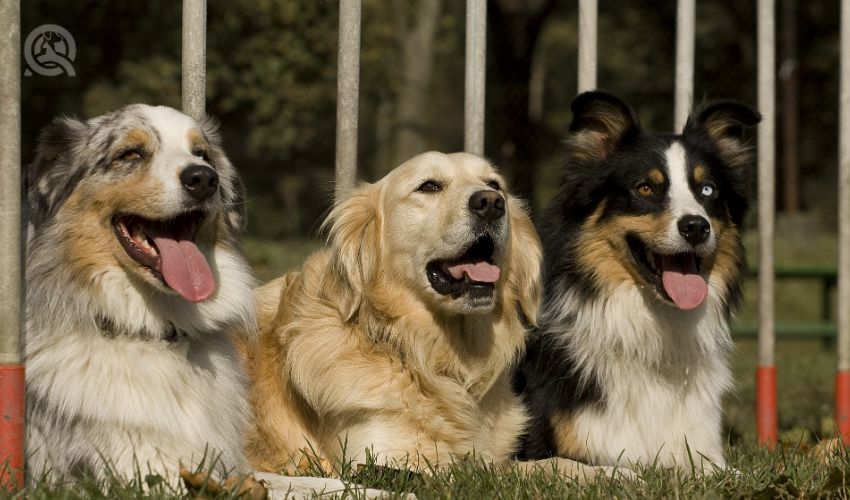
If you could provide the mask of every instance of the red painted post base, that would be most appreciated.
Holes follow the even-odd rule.
[[[836,372],[835,385],[835,418],[839,433],[843,443],[848,444],[850,441],[850,370],[840,370]]]
[[[11,365],[0,365],[0,489],[10,490],[23,487],[24,479],[25,394],[24,371],[24,366],[16,363]]]
[[[777,445],[778,425],[777,396],[776,366],[758,366],[756,376],[756,418],[758,443],[772,449]]]

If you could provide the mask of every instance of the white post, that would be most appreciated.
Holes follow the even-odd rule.
[[[18,0],[0,3],[0,36],[3,40],[0,44],[0,232],[0,300],[0,365],[20,363],[21,359],[20,345],[21,307],[21,170],[20,127],[21,122],[20,99],[20,10]]]
[[[361,0],[340,0],[338,54],[337,111],[335,178],[335,196],[338,201],[354,186],[357,173],[358,123],[358,111],[360,64]]]
[[[0,362],[0,463],[9,467],[0,466],[0,490],[5,491],[9,488],[22,488],[24,483],[25,387],[22,350],[23,288],[22,283],[21,192],[21,156],[20,139],[21,127],[20,0],[4,0],[0,5],[0,271]]]
[[[201,119],[205,113],[206,55],[206,22],[207,12],[206,0],[183,0],[182,37],[182,104],[183,112],[197,120]]]
[[[838,314],[838,359],[835,386],[835,415],[840,435],[845,444],[850,440],[850,6],[846,0],[841,2],[840,72],[839,151],[839,249],[838,302],[837,306]]]
[[[772,447],[776,442],[777,423],[776,406],[776,370],[774,358],[775,342],[774,317],[774,247],[775,191],[775,15],[774,0],[757,0],[758,25],[757,34],[758,70],[758,106],[763,118],[758,130],[758,215],[759,249],[759,325],[757,391],[757,421],[759,442]]]
[[[683,129],[692,105],[693,97],[694,75],[695,31],[695,17],[696,11],[695,0],[678,0],[676,42],[675,96],[674,129],[675,133],[681,133]]]
[[[841,10],[841,29],[840,104],[839,159],[839,267],[838,292],[838,369],[843,370],[850,370],[850,6],[844,1]]]
[[[484,150],[485,124],[486,38],[486,19],[487,11],[486,0],[467,0],[466,27],[466,48],[465,71],[464,150],[483,156]]]
[[[578,93],[595,89],[597,85],[596,79],[597,73],[597,15],[598,11],[597,0],[579,0],[578,59]]]

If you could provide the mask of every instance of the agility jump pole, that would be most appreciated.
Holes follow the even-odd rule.
[[[597,85],[597,21],[598,11],[597,0],[579,0],[578,7],[579,12],[578,19],[578,93],[596,89]]]
[[[207,7],[206,0],[183,0],[182,29],[182,111],[196,120],[201,120],[205,114],[206,55],[206,29]]]
[[[466,21],[465,76],[464,136],[464,150],[480,155],[484,154],[486,86],[486,16],[487,11],[486,0],[467,0]]]
[[[357,175],[358,125],[358,110],[360,66],[361,0],[339,0],[339,38],[338,43],[336,141],[335,174],[335,198],[339,200],[354,187]]]
[[[0,236],[0,301],[0,490],[24,486],[25,389],[24,370],[21,347],[22,327],[22,306],[21,175],[20,135],[21,131],[20,32],[20,0],[8,0],[0,3],[0,65],[0,138]]]
[[[840,68],[840,112],[839,135],[839,250],[838,303],[838,359],[835,383],[835,414],[836,422],[842,441],[846,444],[850,443],[850,7],[846,1],[841,1]]]
[[[775,15],[774,0],[757,0],[758,106],[763,118],[758,130],[758,212],[759,260],[758,265],[759,305],[758,362],[756,377],[756,416],[758,443],[772,448],[776,446],[778,429],[776,368],[774,359],[775,345],[774,312],[775,277],[774,270],[775,167]]]
[[[676,36],[675,94],[674,117],[674,133],[682,132],[692,105],[694,81],[695,27],[695,17],[696,11],[695,0],[678,0],[677,13]]]

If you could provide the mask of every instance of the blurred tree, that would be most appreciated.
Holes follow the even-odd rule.
[[[530,89],[532,64],[536,45],[545,21],[558,4],[558,0],[491,0],[488,4],[488,29],[490,49],[487,56],[493,60],[489,86],[487,90],[492,112],[488,112],[488,117],[491,121],[488,153],[493,154],[498,164],[508,169],[511,176],[511,185],[514,192],[533,202],[540,152],[544,144],[553,142],[552,134],[538,121],[532,118],[530,110]],[[502,119],[492,120],[494,114]]]
[[[331,200],[333,178],[338,0],[235,0],[208,2],[208,112],[221,120],[227,150],[247,181],[251,233],[270,238],[312,235]],[[360,178],[373,181],[406,157],[425,149],[460,150],[463,143],[463,114],[465,2],[363,0],[359,156]],[[489,0],[486,154],[502,168],[516,192],[542,206],[551,194],[561,165],[559,143],[571,118],[569,104],[575,94],[577,3],[552,0]],[[23,79],[23,120],[25,161],[30,159],[38,129],[54,116],[64,114],[90,116],[133,102],[180,105],[181,4],[172,0],[121,1],[113,0],[28,0],[22,3],[23,34],[44,23],[61,24],[75,36],[78,49],[75,78],[30,76]],[[599,85],[632,102],[645,126],[661,130],[671,129],[676,1],[607,0],[599,3]],[[802,210],[815,210],[834,225],[837,150],[838,18],[834,2],[797,2],[799,107],[799,202]],[[730,0],[700,0],[697,4],[695,98],[734,98],[755,104],[755,3]]]
[[[396,20],[396,33],[401,51],[401,85],[398,91],[393,164],[399,164],[411,157],[427,149],[429,132],[428,113],[429,96],[428,92],[431,81],[434,55],[434,45],[441,9],[441,0],[419,0],[413,9],[409,9],[409,2],[402,0],[393,0],[393,9]]]

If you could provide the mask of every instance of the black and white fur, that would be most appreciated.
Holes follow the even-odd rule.
[[[633,110],[621,100],[602,91],[580,94],[572,104],[574,117],[567,142],[568,154],[557,196],[537,223],[544,248],[544,295],[538,328],[529,338],[526,355],[516,379],[534,418],[519,455],[526,460],[557,455],[601,465],[657,465],[701,470],[724,465],[721,398],[732,382],[726,359],[731,346],[728,320],[740,297],[745,258],[739,233],[754,181],[750,149],[744,139],[743,130],[761,120],[757,110],[732,101],[709,103],[690,116],[681,135],[652,133],[641,128]],[[662,280],[663,269],[657,268],[666,259],[680,259],[696,266],[707,291],[703,300],[684,292],[691,303],[674,303]]]
[[[89,475],[102,478],[108,465],[124,478],[158,472],[175,481],[179,462],[191,467],[205,457],[217,457],[219,466],[232,471],[246,468],[242,436],[250,415],[245,393],[245,379],[228,331],[253,332],[255,320],[250,270],[234,238],[244,225],[243,187],[222,149],[213,122],[198,123],[172,108],[132,105],[84,122],[68,118],[57,119],[40,133],[36,160],[29,168],[30,239],[26,266],[27,292],[26,358],[29,478],[38,481],[46,474],[58,481]],[[186,300],[165,283],[161,275],[132,258],[119,241],[117,221],[128,214],[170,225],[188,213],[200,214],[194,243],[205,257],[217,285],[214,295],[195,304]],[[180,174],[189,166],[215,170],[216,185],[209,183],[210,194],[193,198]]]

